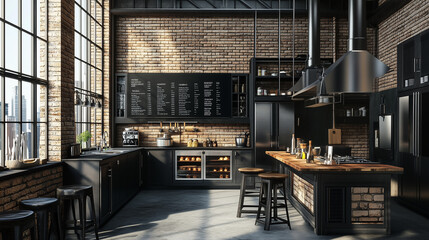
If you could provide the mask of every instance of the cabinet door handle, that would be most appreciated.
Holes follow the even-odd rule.
[[[110,178],[112,177],[112,169],[108,169],[107,173],[107,177]]]
[[[116,161],[117,165],[120,165],[120,160],[118,160]]]

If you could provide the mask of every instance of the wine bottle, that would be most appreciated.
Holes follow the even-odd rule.
[[[295,155],[296,154],[295,149],[296,148],[295,145],[295,136],[296,135],[292,134],[291,147],[290,153],[291,155]]]

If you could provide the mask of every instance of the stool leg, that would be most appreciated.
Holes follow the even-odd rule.
[[[273,206],[274,204],[273,211],[274,218],[276,221],[278,216],[277,207],[277,186],[278,185],[274,184],[273,189]]]
[[[56,229],[56,232],[58,239],[63,240],[62,226],[61,225],[60,209],[59,205],[57,206],[52,208],[51,214],[51,230],[53,226],[52,225],[54,225]]]
[[[85,239],[86,229],[86,196],[84,196],[79,198],[80,217],[81,225],[81,235],[83,240]]]
[[[265,223],[264,230],[270,230],[271,216],[271,209],[272,193],[272,189],[273,189],[271,181],[268,181],[267,194],[267,196],[265,204],[266,209],[265,210]]]
[[[244,201],[244,197],[246,189],[245,185],[246,183],[246,176],[243,172],[242,179],[242,181],[240,189],[239,204],[238,202],[237,217],[240,218],[241,216],[241,211],[243,207]]]
[[[46,239],[46,238],[48,235],[48,218],[47,213],[44,209],[43,211],[39,211],[35,214],[37,214],[37,223],[38,239]]]
[[[77,220],[75,210],[75,201],[74,199],[70,199],[69,201],[72,209],[72,213],[74,222],[74,231],[77,236],[78,234],[79,239],[80,238],[79,234],[77,230]]]
[[[24,239],[22,237],[23,234],[21,226],[15,226],[14,229],[14,240],[20,240]]]
[[[259,195],[258,206],[257,214],[255,222],[255,226],[256,225],[260,217],[262,205],[262,196],[264,192],[263,193],[264,186],[265,185],[261,183]]]
[[[291,227],[290,220],[288,210],[286,192],[285,184],[283,184],[283,188],[284,198],[285,206],[287,218],[289,228],[291,231]]]
[[[98,232],[98,226],[96,216],[95,209],[94,198],[92,194],[90,196],[91,206],[92,218],[94,222],[94,229],[95,235],[97,240],[99,239]]]

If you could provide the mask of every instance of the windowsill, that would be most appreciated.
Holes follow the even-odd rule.
[[[63,162],[50,161],[45,164],[25,169],[20,169],[6,170],[0,171],[0,181],[3,181],[11,178],[18,177],[22,175],[26,175],[30,173],[41,171],[49,168],[60,166]]]

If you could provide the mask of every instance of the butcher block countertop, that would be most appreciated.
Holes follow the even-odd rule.
[[[291,167],[298,171],[303,172],[369,172],[380,173],[403,174],[403,168],[390,165],[382,164],[371,163],[367,164],[351,164],[329,165],[325,165],[316,160],[314,163],[306,163],[306,160],[302,159],[296,159],[294,155],[290,155],[290,154],[283,151],[266,151],[266,154]]]

